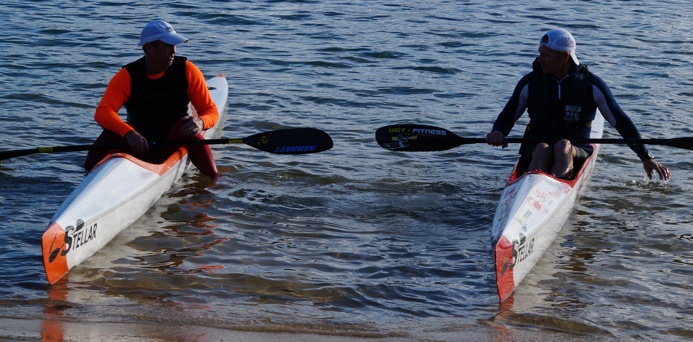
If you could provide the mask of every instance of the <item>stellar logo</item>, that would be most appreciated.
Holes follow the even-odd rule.
[[[534,245],[534,239],[532,239],[527,243],[521,243],[517,249],[517,253],[518,259],[516,263],[519,263],[523,261],[530,255],[533,253]]]
[[[71,250],[79,248],[97,237],[97,222],[85,228],[85,222],[79,218],[74,226],[69,226],[65,227],[64,244],[57,248],[53,249],[51,253],[50,252],[49,262],[53,262],[58,255],[64,256],[68,254]]]
[[[501,269],[501,275],[504,275],[508,269],[514,269],[516,265],[517,265],[526,259],[530,255],[534,252],[534,239],[532,238],[527,243],[525,236],[521,234],[520,240],[514,240],[512,244],[511,257],[507,260],[503,259],[503,265]]]

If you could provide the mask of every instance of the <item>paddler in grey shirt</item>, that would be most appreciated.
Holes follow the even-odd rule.
[[[539,55],[533,64],[533,71],[524,76],[518,83],[510,99],[503,110],[498,116],[491,131],[486,137],[487,144],[498,146],[503,145],[503,140],[510,132],[515,123],[527,109],[530,119],[525,138],[546,139],[546,142],[535,144],[523,144],[520,150],[522,160],[528,164],[527,170],[540,170],[561,178],[568,178],[576,172],[575,168],[593,152],[589,144],[571,144],[570,139],[588,139],[591,131],[590,126],[598,108],[604,118],[625,138],[641,139],[637,128],[616,102],[609,88],[601,78],[588,71],[587,67],[579,63],[575,53],[576,42],[568,30],[556,29],[547,32],[540,40]],[[644,144],[629,144],[630,148],[638,155],[649,179],[655,171],[662,180],[670,180],[670,170],[656,161]]]

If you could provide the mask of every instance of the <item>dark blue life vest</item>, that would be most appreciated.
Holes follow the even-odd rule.
[[[571,70],[568,76],[559,83],[555,78],[542,72],[541,68],[535,60],[533,67],[533,78],[529,85],[528,113],[530,118],[530,124],[525,137],[551,140],[581,138],[590,138],[591,124],[595,117],[597,106],[594,100],[593,91],[593,86],[589,81],[589,73],[587,67],[583,65],[578,65]]]

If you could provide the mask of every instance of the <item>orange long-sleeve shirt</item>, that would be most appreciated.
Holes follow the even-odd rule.
[[[130,76],[126,68],[121,68],[113,77],[110,81],[100,102],[96,109],[94,117],[95,121],[103,128],[114,132],[122,136],[134,129],[118,115],[118,112],[128,100],[131,90],[131,81]],[[218,109],[212,100],[202,73],[193,63],[188,60],[186,62],[186,75],[188,83],[188,87],[187,92],[192,104],[197,111],[199,117],[203,122],[203,129],[208,129],[215,125],[218,120]],[[154,75],[147,75],[151,79],[157,79],[163,76],[165,72]]]

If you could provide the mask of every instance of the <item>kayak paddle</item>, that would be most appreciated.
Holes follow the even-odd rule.
[[[375,135],[376,140],[380,146],[386,149],[397,151],[415,152],[430,151],[441,151],[467,144],[487,143],[485,138],[463,138],[446,129],[428,125],[406,124],[384,126],[377,129]],[[683,138],[657,139],[615,138],[581,139],[570,140],[576,144],[647,144],[660,145],[693,150],[693,137],[681,137]],[[503,143],[524,143],[541,142],[544,140],[519,138],[506,138]]]
[[[225,138],[201,140],[157,142],[152,142],[151,146],[209,145],[216,144],[237,144],[242,143],[266,152],[278,154],[301,154],[316,153],[328,150],[333,147],[332,139],[326,132],[313,128],[289,128],[259,133],[242,138]],[[0,160],[38,153],[52,153],[82,151],[97,149],[115,149],[128,147],[127,144],[91,145],[82,145],[42,147],[18,150],[0,151]]]

